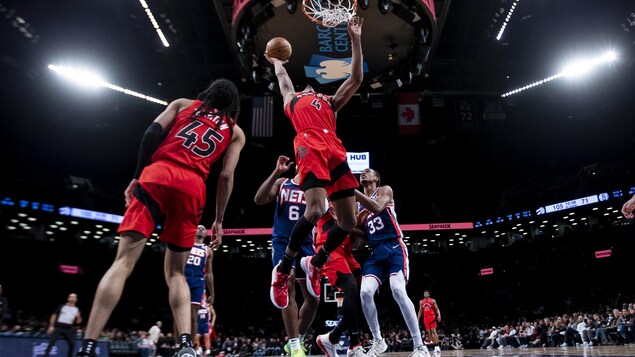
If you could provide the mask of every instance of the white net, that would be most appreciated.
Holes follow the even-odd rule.
[[[334,27],[341,23],[350,21],[351,18],[356,15],[357,7],[356,0],[303,0],[303,11],[305,15],[315,22],[327,27]]]

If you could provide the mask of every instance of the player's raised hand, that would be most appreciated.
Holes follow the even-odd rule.
[[[131,202],[133,195],[134,191],[136,188],[138,184],[138,180],[137,179],[133,179],[129,184],[125,191],[124,190],[125,203],[125,207],[128,207]]]
[[[222,243],[223,230],[222,226],[222,222],[215,221],[211,228],[212,234],[211,233],[211,238],[210,247],[214,250],[218,250]]]
[[[286,64],[289,61],[287,60],[284,61],[274,57],[269,56],[265,51],[264,56],[271,64],[275,66],[276,63],[280,63],[282,65]]]
[[[289,170],[294,163],[295,162],[291,161],[289,157],[282,155],[281,154],[278,158],[277,162],[276,169],[279,173],[283,173]]]
[[[353,37],[360,37],[362,32],[362,30],[363,18],[354,15],[348,23],[348,31],[350,36]]]
[[[623,204],[621,211],[625,218],[630,219],[631,219],[635,218],[635,212],[634,214],[635,208],[635,194],[633,197]]]

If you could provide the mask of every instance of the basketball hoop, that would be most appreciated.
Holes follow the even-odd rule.
[[[356,15],[357,9],[357,0],[303,0],[303,4],[302,9],[304,14],[313,21],[326,27],[334,27],[341,23],[350,21],[351,18]]]

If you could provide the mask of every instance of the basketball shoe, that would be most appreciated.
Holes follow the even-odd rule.
[[[291,352],[290,342],[288,342],[284,345],[283,349],[285,353],[290,354]],[[304,344],[304,341],[302,341],[300,342],[302,349],[305,353],[308,352],[308,351]]]
[[[280,263],[279,263],[272,269],[272,278],[270,290],[270,297],[272,302],[277,308],[282,309],[286,308],[288,304],[288,285],[289,275],[282,273],[278,271],[278,267]]]
[[[176,353],[175,353],[173,357],[197,357],[196,351],[191,346],[187,346],[182,348]]]
[[[366,355],[370,357],[370,356],[375,357],[382,353],[386,351],[387,347],[387,345],[384,340],[384,339],[373,339],[371,342],[371,346]]]
[[[327,357],[338,357],[337,351],[336,349],[336,345],[330,342],[329,337],[329,333],[321,335],[320,335],[316,338],[316,342],[317,344]]]
[[[316,267],[311,264],[311,256],[307,257],[303,257],[300,261],[300,264],[302,268],[306,275],[306,279],[307,289],[310,294],[314,297],[319,298],[321,294],[321,269]]]
[[[411,357],[430,357],[430,354],[428,348],[424,345],[423,345],[414,349],[412,353],[408,356]]]
[[[303,348],[301,347],[296,349],[291,349],[290,357],[306,357],[306,353],[305,353]]]
[[[361,345],[358,345],[352,349],[348,349],[347,353],[347,357],[366,357],[366,354],[365,354]]]

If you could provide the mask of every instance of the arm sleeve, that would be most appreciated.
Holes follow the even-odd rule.
[[[161,125],[157,122],[153,122],[147,129],[145,132],[140,145],[137,164],[136,170],[134,176],[135,180],[139,178],[143,170],[150,162],[152,156],[158,147],[162,140],[162,135],[163,129]]]

